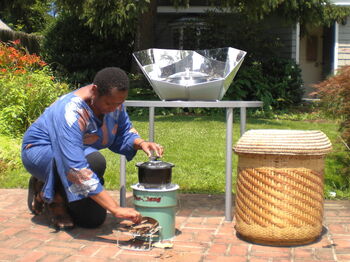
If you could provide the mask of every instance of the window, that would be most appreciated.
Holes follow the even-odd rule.
[[[184,17],[186,18],[181,18],[170,24],[170,27],[172,31],[173,47],[179,49],[197,49],[200,44],[200,35],[204,32],[205,26],[205,22],[198,18],[188,17]]]

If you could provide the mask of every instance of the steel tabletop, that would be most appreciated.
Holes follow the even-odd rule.
[[[128,100],[123,103],[127,107],[149,107],[149,141],[154,141],[154,113],[156,107],[181,107],[214,108],[226,108],[226,175],[225,198],[225,217],[226,221],[231,221],[233,217],[232,216],[232,166],[233,124],[233,108],[240,108],[240,132],[241,136],[245,132],[246,124],[246,108],[260,107],[264,104],[260,101],[152,101]],[[126,207],[126,160],[125,156],[121,155],[120,160],[120,206]]]

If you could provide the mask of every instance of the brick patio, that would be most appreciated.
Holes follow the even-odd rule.
[[[324,233],[318,242],[303,246],[291,247],[272,247],[248,243],[237,238],[234,228],[234,222],[224,222],[224,195],[214,195],[216,196],[193,194],[195,195],[181,194],[176,219],[176,228],[179,234],[174,240],[172,249],[164,249],[154,248],[150,251],[130,251],[118,248],[116,239],[115,230],[118,221],[110,216],[102,227],[93,230],[76,228],[68,232],[57,232],[49,227],[45,216],[34,217],[26,208],[26,198],[27,190],[21,189],[0,189],[0,261],[38,261],[42,262],[63,261],[97,261],[189,261],[193,262],[202,261],[232,261],[236,262],[245,261],[253,262],[268,261],[272,262],[279,261],[350,261],[350,201],[325,201]],[[112,195],[117,198],[118,192],[113,190]],[[130,194],[127,202],[131,202]]]

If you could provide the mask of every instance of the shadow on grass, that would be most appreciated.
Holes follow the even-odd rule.
[[[192,121],[198,122],[202,121],[206,122],[210,121],[214,121],[226,123],[226,118],[225,114],[219,115],[213,115],[209,116],[205,115],[188,115],[183,114],[179,115],[164,115],[166,116],[159,115],[155,116],[155,123],[160,122],[194,122]],[[269,128],[274,127],[279,128],[284,126],[287,124],[283,121],[279,121],[274,119],[267,119],[249,118],[249,115],[247,118],[247,124],[252,125],[269,126]],[[149,122],[148,116],[131,116],[130,117],[132,121],[145,122]],[[240,119],[239,115],[235,115],[233,121],[234,124],[240,124]]]
[[[226,121],[224,116],[216,116],[196,115],[186,115],[182,114],[180,115],[166,115],[164,116],[160,115],[156,115],[155,118],[155,123],[158,122],[183,122],[202,121],[217,121],[224,122]],[[132,116],[131,114],[130,119],[133,121],[145,122],[149,122],[149,120],[148,116]]]
[[[278,127],[285,126],[285,123],[281,121],[279,121],[272,119],[261,119],[254,118],[250,119],[246,119],[250,121],[247,123],[254,125],[263,125],[274,126]],[[270,126],[269,128],[271,128]]]

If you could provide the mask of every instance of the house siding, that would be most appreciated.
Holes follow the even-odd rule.
[[[279,56],[284,58],[296,60],[297,49],[296,42],[296,28],[295,24],[285,24],[281,18],[273,17],[264,21],[268,25],[266,33],[270,35],[280,39],[281,46],[278,50]],[[182,17],[182,13],[176,14],[164,14],[158,13],[156,28],[156,32],[155,47],[160,48],[176,48],[178,47],[174,44],[172,27],[170,26],[173,22]]]
[[[274,16],[269,18],[265,19],[264,23],[268,25],[268,33],[274,36],[274,37],[279,38],[282,45],[279,49],[279,53],[280,57],[286,58],[289,59],[296,59],[296,28],[295,24],[289,24],[284,21],[284,20],[277,16]]]
[[[338,67],[340,67],[346,65],[350,65],[350,17],[348,17],[347,20],[348,21],[345,25],[341,24],[338,25]]]
[[[156,35],[155,40],[155,47],[158,48],[172,48],[172,46],[170,46],[172,42],[172,40],[171,29],[169,28],[168,21],[161,16],[163,15],[158,14],[155,32]]]
[[[291,26],[282,26],[278,28],[273,28],[272,27],[271,32],[281,39],[281,43],[284,45],[279,49],[280,55],[281,57],[286,58],[290,58],[295,59],[296,50],[295,29]]]

